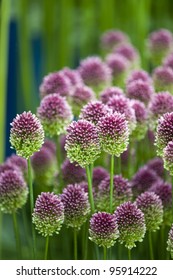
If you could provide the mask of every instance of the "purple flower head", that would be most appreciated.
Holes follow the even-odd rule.
[[[81,61],[79,68],[79,71],[83,80],[85,84],[91,87],[97,91],[98,91],[109,85],[111,82],[111,72],[108,66],[102,61],[100,57],[94,56],[93,57],[89,57]]]
[[[97,129],[94,124],[86,120],[78,120],[77,122],[75,121],[72,122],[67,129],[67,133],[66,140],[65,149],[67,152],[67,156],[71,162],[77,162],[81,167],[85,167],[90,164],[94,162],[99,155],[101,151],[100,150],[100,146]]]
[[[104,180],[108,175],[109,177],[109,175],[108,171],[104,168],[100,166],[98,166],[93,169],[92,181],[92,185],[93,187],[97,192],[98,188],[98,187],[102,180]]]
[[[76,163],[75,162],[71,163],[67,158],[63,163],[61,173],[62,171],[62,177],[65,184],[72,184],[81,182],[85,180],[86,178],[86,174],[85,169],[80,166]]]
[[[76,184],[72,185],[68,185],[63,191],[61,198],[64,205],[65,224],[69,227],[73,227],[79,229],[86,220],[90,212],[90,207],[88,197],[88,193],[85,192],[83,188],[81,188],[80,184]]]
[[[167,250],[170,252],[172,260],[173,258],[173,223],[171,227],[171,228],[168,234],[167,246]]]
[[[148,104],[151,99],[152,96],[154,92],[152,85],[147,82],[141,80],[137,80],[128,84],[126,88],[126,92],[128,97],[132,99],[136,99],[140,101],[146,103],[144,104]]]
[[[143,192],[147,191],[152,185],[152,184],[156,182],[160,179],[154,170],[150,169],[148,166],[142,166],[133,177],[130,183],[132,188],[132,190],[135,196],[142,193]]]
[[[48,236],[52,236],[54,232],[55,233],[58,234],[62,226],[62,224],[64,220],[64,207],[62,202],[59,196],[55,195],[54,193],[46,192],[42,192],[38,197],[36,201],[32,219],[32,221],[35,225],[35,226],[39,233],[45,237]]]
[[[162,156],[164,152],[163,151],[163,150],[167,145],[170,142],[168,141],[172,141],[173,137],[173,112],[169,113],[167,113],[160,117],[158,121],[158,124],[155,139],[155,144],[157,148],[157,154],[158,156]]]
[[[123,90],[119,87],[115,87],[115,86],[113,87],[109,87],[105,89],[105,90],[101,92],[100,97],[101,101],[105,104],[107,104],[110,99],[115,96],[119,96],[124,95],[124,94]]]
[[[130,201],[132,197],[132,191],[128,180],[124,178],[120,175],[115,175],[113,179],[113,207],[114,209],[122,203],[126,201]],[[102,180],[98,187],[98,192],[96,196],[96,205],[98,210],[101,211],[109,211],[110,207],[109,201],[110,193],[110,176],[107,176],[106,178]]]
[[[60,95],[55,93],[44,97],[41,102],[40,105],[37,110],[37,114],[42,124],[46,134],[52,137],[53,136],[59,135],[65,132],[67,125],[71,122],[72,118],[73,118],[71,109],[65,98],[60,96]]]
[[[74,114],[77,116],[79,115],[81,108],[89,102],[95,99],[95,94],[93,90],[89,87],[84,85],[80,85],[76,86],[71,97],[72,106]]]
[[[22,176],[22,172],[20,168],[16,165],[6,161],[4,163],[0,164],[0,176],[3,172],[11,170],[12,171],[17,171],[19,173],[20,172]]]
[[[40,150],[40,151],[35,153],[31,158],[31,161],[34,172],[37,173],[42,174],[42,173],[47,171],[55,162],[55,158],[51,151],[47,148],[43,146]]]
[[[121,43],[128,42],[129,40],[128,36],[126,34],[119,30],[114,30],[114,29],[112,30],[108,30],[102,34],[101,39],[101,46],[102,48],[107,50],[110,51],[114,48],[121,44]]]
[[[173,141],[170,141],[164,149],[163,152],[164,168],[169,171],[169,172],[172,177],[173,173]]]
[[[172,52],[166,57],[165,58],[163,62],[163,65],[167,67],[171,67],[169,68],[173,69],[173,52]]]
[[[6,159],[6,164],[8,165],[12,165],[15,169],[16,167],[20,169],[18,170],[21,170],[22,174],[25,175],[27,172],[27,163],[26,159],[23,158],[15,154],[13,154]]]
[[[56,153],[56,146],[55,142],[49,139],[45,139],[45,141],[43,145],[43,147],[47,148],[54,156]]]
[[[145,192],[140,195],[137,198],[135,202],[137,206],[144,214],[146,226],[146,229],[149,231],[156,231],[160,226],[163,221],[163,207],[162,202],[158,195],[157,195],[153,192]]]
[[[79,73],[79,71],[66,67],[62,69],[59,73],[60,73],[67,77],[69,79],[72,89],[74,86],[74,88],[79,85],[82,85],[83,83],[82,79]]]
[[[116,113],[109,114],[99,120],[98,125],[98,129],[101,146],[104,151],[108,153],[116,156],[119,157],[122,152],[126,150],[129,142],[129,132],[128,123],[124,115],[120,114],[122,113],[114,112]]]
[[[90,236],[89,239],[94,242],[99,246],[107,247],[108,248],[114,245],[116,241],[116,240],[119,236],[119,234],[117,222],[115,217],[116,216],[109,213],[103,212],[100,212],[93,214],[90,220],[90,225],[89,232]]]
[[[147,165],[148,168],[154,170],[157,174],[159,177],[163,177],[164,171],[163,162],[162,158],[156,157],[148,161],[146,165]]]
[[[25,203],[26,203],[28,194],[28,189],[26,183],[23,178],[24,177],[20,174],[22,173],[15,170],[8,170],[1,173],[0,178],[0,210],[5,213],[12,213],[16,211],[17,209],[22,208]]]
[[[172,112],[173,110],[173,96],[168,92],[160,92],[158,93],[153,95],[153,97],[150,102],[149,107],[149,108],[150,126],[152,130],[156,130],[155,129],[157,125],[158,118],[164,114],[168,112]]]
[[[100,101],[93,101],[84,106],[81,111],[79,118],[82,119],[84,119],[91,122],[96,125],[101,118],[105,116],[109,113],[111,113],[111,111],[108,106],[104,104]]]
[[[152,185],[150,189],[148,190],[151,191],[158,195],[162,202],[164,209],[171,208],[172,204],[172,185],[169,183],[162,181],[164,180],[160,180],[158,181]]]
[[[71,85],[70,80],[67,76],[66,74],[59,72],[53,72],[55,73],[51,73],[44,77],[39,89],[41,98],[42,98],[50,94],[57,93],[61,96],[69,96],[71,92]]]
[[[135,112],[131,105],[130,100],[124,96],[115,96],[111,98],[107,104],[110,109],[112,109],[113,113],[116,112],[120,112],[118,113],[124,114],[125,117],[128,122],[129,129],[130,133],[135,129],[136,125],[136,121]]]
[[[27,159],[35,153],[33,152],[39,151],[43,144],[44,140],[44,131],[42,126],[38,118],[33,114],[29,111],[30,112],[24,112],[21,114],[16,116],[16,117],[11,124],[12,127],[10,131],[10,139],[11,147],[15,149],[18,156],[21,156]]]
[[[142,81],[147,83],[152,84],[152,80],[148,73],[148,72],[145,71],[145,70],[139,69],[141,70],[135,70],[131,71],[127,79],[126,83],[127,85],[131,83],[132,82],[139,80],[143,80]]]
[[[125,248],[126,246],[129,250],[136,246],[135,243],[136,241],[142,242],[146,231],[146,227],[145,222],[144,215],[141,210],[137,208],[137,207],[134,203],[130,202],[126,202],[117,207],[117,208],[115,212],[115,216],[118,224],[119,234],[120,232],[119,240],[121,244],[125,243]]]
[[[123,56],[130,62],[134,65],[138,65],[140,60],[139,54],[138,51],[132,44],[128,43],[123,43],[125,44],[121,44],[119,47],[115,48],[114,52],[115,54],[119,54]]]
[[[167,66],[160,66],[156,68],[155,68],[152,75],[153,79],[154,86],[156,91],[168,91],[172,92],[173,88],[173,69]]]
[[[136,126],[132,133],[132,137],[135,139],[140,140],[144,138],[148,129],[148,113],[146,108],[143,102],[142,102],[138,100],[133,99],[130,103],[133,110],[134,110],[136,119]]]

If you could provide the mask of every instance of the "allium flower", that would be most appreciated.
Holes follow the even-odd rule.
[[[170,142],[168,141],[172,141],[173,137],[173,112],[169,113],[167,113],[160,117],[158,121],[157,131],[156,133],[155,140],[155,144],[157,147],[157,154],[158,156],[162,156],[163,154],[163,150],[167,145]]]
[[[143,102],[133,99],[135,100],[131,100],[131,106],[133,109],[135,113],[136,121],[136,126],[131,135],[134,139],[139,140],[143,139],[145,136],[148,129],[148,113],[146,108]]]
[[[1,173],[0,178],[0,210],[5,213],[12,213],[18,209],[23,207],[27,200],[28,193],[28,189],[26,183],[23,178],[23,177],[20,172],[18,172],[15,170],[8,170]]]
[[[40,105],[37,110],[37,114],[42,124],[46,134],[52,137],[53,136],[59,135],[65,132],[65,129],[72,119],[72,114],[71,109],[67,102],[65,98],[60,96],[60,95],[55,93],[44,97],[41,102]]]
[[[171,112],[173,111],[173,96],[168,92],[160,92],[158,93],[153,95],[153,97],[149,105],[149,113],[150,121],[149,121],[151,129],[155,130],[155,129],[157,125],[157,121],[159,117],[166,113]]]
[[[47,192],[42,192],[38,197],[36,201],[32,220],[35,225],[35,226],[39,233],[45,237],[48,236],[52,236],[54,232],[55,233],[58,234],[62,226],[62,224],[64,220],[64,207],[60,197],[59,197],[53,193]]]
[[[169,171],[169,172],[172,177],[173,173],[173,141],[170,141],[164,149],[163,152],[164,168]]]
[[[13,164],[7,162],[3,162],[5,163],[0,164],[0,176],[1,174],[2,173],[6,171],[10,171],[8,170],[14,171],[14,170],[21,173],[22,176],[22,174],[21,169],[17,166]]]
[[[43,145],[43,147],[47,148],[54,156],[56,153],[56,146],[55,142],[49,139],[45,139],[45,141]]]
[[[119,30],[114,30],[108,30],[102,34],[101,39],[101,46],[102,48],[110,51],[114,48],[120,45],[121,43],[128,42],[129,40],[128,36],[126,34]]]
[[[27,163],[26,159],[15,154],[13,154],[6,159],[6,163],[15,167],[19,168],[23,174],[24,176],[27,172]]]
[[[84,181],[86,178],[86,174],[85,169],[80,166],[76,163],[75,162],[71,163],[67,158],[63,163],[61,168],[62,176],[63,180],[65,184],[69,184],[78,183]]]
[[[172,92],[173,90],[173,69],[169,68],[171,67],[164,66],[160,66],[156,68],[155,68],[152,75],[153,79],[153,81],[156,92],[163,91],[168,91]]]
[[[124,114],[125,117],[128,122],[129,129],[130,133],[135,129],[136,125],[136,121],[135,112],[131,105],[130,100],[124,96],[115,96],[111,98],[107,104],[110,109],[112,109],[113,113],[116,112],[120,112],[118,113]]]
[[[152,185],[150,189],[148,190],[151,191],[158,195],[162,202],[163,206],[166,210],[166,208],[171,208],[172,202],[172,185],[169,183],[162,181],[164,180],[160,180],[158,181]]]
[[[90,236],[89,239],[94,242],[99,246],[107,247],[108,248],[114,245],[116,241],[116,240],[119,236],[119,234],[117,222],[115,217],[116,216],[109,213],[103,212],[100,212],[93,214],[90,220],[90,225],[89,232]]]
[[[124,115],[121,114],[117,112],[113,114],[109,114],[99,120],[98,125],[98,131],[102,149],[106,152],[112,155],[119,157],[122,152],[126,150],[128,145],[129,139],[129,132],[128,123]]]
[[[162,60],[169,52],[172,48],[173,44],[173,37],[172,33],[168,30],[164,29],[160,29],[153,32],[149,35],[148,42],[148,46],[151,60],[152,60],[154,64],[158,65],[161,64]]]
[[[128,180],[124,178],[120,175],[115,175],[113,178],[113,208],[114,210],[117,206],[126,201],[130,201],[132,197],[132,191]],[[96,205],[98,210],[101,211],[109,211],[110,207],[110,203],[109,199],[110,195],[110,176],[107,176],[106,178],[102,180],[98,187],[98,192],[96,196]]]
[[[35,153],[33,152],[39,151],[44,141],[44,131],[42,126],[38,118],[33,114],[29,111],[30,112],[24,112],[21,114],[16,116],[16,117],[11,124],[12,127],[10,131],[10,140],[11,146],[15,149],[18,156],[21,156],[27,159]]]
[[[97,191],[98,189],[98,187],[102,180],[104,180],[108,175],[109,177],[109,172],[104,168],[100,166],[98,166],[93,169],[92,180],[92,184],[93,188]]]
[[[63,74],[65,76],[69,79],[71,86],[71,87],[75,87],[74,88],[79,85],[82,85],[83,83],[82,79],[79,73],[79,71],[66,67],[62,69],[59,73]]]
[[[169,68],[173,69],[173,52],[171,53],[166,57],[165,58],[163,62],[163,65],[167,67],[171,67]]]
[[[167,246],[167,250],[170,252],[172,260],[173,258],[173,223],[171,227],[171,228],[168,234]]]
[[[142,242],[146,231],[146,227],[145,222],[144,215],[141,210],[137,208],[137,207],[134,203],[130,202],[126,202],[117,207],[117,208],[115,212],[115,216],[118,224],[119,234],[120,232],[119,240],[121,244],[125,243],[125,248],[126,246],[129,250],[136,246],[135,243],[136,241]]]
[[[145,192],[138,196],[135,202],[138,208],[144,213],[146,228],[149,231],[156,231],[160,226],[163,220],[163,207],[162,202],[158,195],[157,195],[153,192]]]
[[[79,229],[86,220],[90,212],[90,206],[88,198],[88,194],[81,188],[80,184],[75,184],[73,185],[68,185],[63,191],[62,196],[61,194],[61,199],[64,205],[64,209],[65,221],[64,219],[65,224],[69,227],[73,227]]]
[[[123,43],[125,44],[122,44],[118,47],[114,49],[114,53],[119,54],[123,56],[132,63],[132,66],[138,66],[140,62],[140,59],[138,51],[132,44],[128,43]]]
[[[104,104],[100,101],[93,101],[84,106],[81,111],[79,118],[82,119],[84,119],[91,122],[96,125],[101,118],[105,116],[109,113],[111,113],[111,111],[108,106]]]
[[[123,56],[119,54],[109,54],[106,58],[106,63],[111,70],[113,81],[114,84],[116,85],[123,86],[128,72],[129,68],[130,65],[128,59]]]
[[[45,97],[45,96],[53,93],[57,93],[62,96],[69,96],[71,92],[71,84],[69,79],[66,75],[66,74],[59,72],[55,72],[49,74],[44,77],[39,89],[41,98]]]
[[[95,99],[95,94],[93,90],[90,87],[82,85],[77,85],[79,86],[76,86],[71,97],[71,101],[74,114],[74,115],[78,116],[82,107],[92,100]]]
[[[135,196],[139,194],[148,190],[152,185],[152,184],[156,182],[160,179],[154,170],[151,169],[146,166],[142,166],[133,177],[130,183],[132,188],[132,190]]]
[[[141,80],[137,80],[128,84],[126,90],[127,96],[132,99],[136,99],[140,101],[146,103],[144,104],[148,104],[151,99],[152,96],[154,92],[152,85],[147,82]]]
[[[100,57],[94,56],[93,57],[89,57],[81,61],[79,68],[79,71],[83,80],[85,84],[91,87],[97,91],[97,92],[101,90],[107,86],[110,85],[111,81],[111,72],[107,65],[102,61]]]
[[[148,72],[145,71],[145,70],[139,69],[141,70],[135,70],[131,71],[127,79],[126,83],[127,85],[131,83],[132,82],[139,80],[143,80],[142,81],[147,83],[152,84],[152,80],[148,73]]]
[[[77,162],[81,167],[85,167],[90,164],[94,162],[99,155],[101,151],[100,150],[100,145],[98,136],[98,132],[95,126],[95,125],[88,121],[84,120],[81,120],[77,121],[73,121],[69,126],[67,129],[67,133],[66,140],[65,149],[67,152],[67,156],[70,160],[72,162]]]
[[[109,87],[105,89],[105,90],[101,92],[100,97],[101,101],[105,104],[107,104],[110,99],[115,96],[119,96],[124,95],[124,94],[123,90],[119,87],[115,87],[115,86],[113,87]]]
[[[162,158],[156,157],[148,161],[146,165],[147,165],[148,168],[154,170],[157,174],[158,176],[163,177],[164,171],[163,162]]]

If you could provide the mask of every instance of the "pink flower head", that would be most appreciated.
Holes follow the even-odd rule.
[[[153,81],[155,88],[157,92],[160,91],[170,91],[170,93],[173,89],[173,69],[167,66],[160,66],[156,68],[155,68],[153,72]]]
[[[107,50],[111,50],[115,47],[116,47],[122,43],[130,41],[127,35],[121,31],[120,30],[116,30],[112,29],[113,30],[108,30],[102,34],[101,39],[101,47]]]
[[[101,101],[105,104],[107,104],[110,99],[115,96],[119,96],[124,95],[124,94],[123,90],[119,87],[118,87],[112,86],[114,87],[109,87],[102,91],[100,95],[100,97]]]

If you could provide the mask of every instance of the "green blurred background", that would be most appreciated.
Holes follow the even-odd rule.
[[[142,59],[142,67],[147,69],[147,63],[145,57],[146,39],[150,31],[164,27],[172,31],[173,29],[173,0],[107,0],[1,0],[0,5],[0,164],[11,153],[9,143],[9,137],[10,123],[17,113],[27,110],[35,111],[39,101],[38,89],[43,76],[49,72],[58,70],[65,66],[73,68],[77,67],[81,58],[94,54],[101,54],[99,39],[103,31],[110,29],[119,29],[127,33],[130,37],[134,45],[139,49]]]

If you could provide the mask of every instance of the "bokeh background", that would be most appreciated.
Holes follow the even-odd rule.
[[[10,123],[17,113],[21,113],[25,110],[30,110],[34,113],[39,102],[39,86],[44,75],[50,72],[58,70],[65,66],[76,68],[79,64],[80,59],[93,54],[101,54],[100,43],[100,36],[105,30],[112,29],[119,29],[127,33],[130,37],[133,44],[139,49],[142,59],[142,67],[147,70],[148,64],[145,58],[146,40],[148,34],[152,31],[163,27],[173,31],[173,0],[97,0],[1,0],[0,3],[0,164],[12,152],[10,148],[9,139]]]

